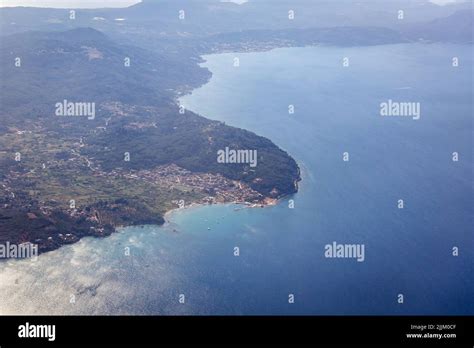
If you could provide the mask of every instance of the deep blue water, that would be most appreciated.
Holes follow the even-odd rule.
[[[23,312],[47,313],[218,314],[474,314],[473,145],[473,124],[472,46],[429,44],[405,44],[384,46],[348,48],[318,47],[279,49],[261,53],[207,55],[205,66],[214,73],[210,82],[181,100],[186,107],[207,117],[250,130],[269,138],[295,158],[301,166],[303,179],[298,193],[273,207],[236,210],[234,205],[195,207],[171,213],[168,225],[128,228],[106,239],[86,238],[78,243],[41,256],[36,263],[12,262],[0,266],[1,288],[6,300],[0,303],[0,313],[17,312],[19,302]],[[388,99],[421,103],[421,119],[385,117],[379,115],[379,104]],[[365,244],[365,261],[324,258],[324,246],[333,242]],[[452,68],[451,59],[459,56],[460,67]],[[342,57],[350,57],[350,67],[342,67]],[[451,156],[454,151],[459,152],[459,162],[452,162]],[[405,209],[397,209],[397,199],[404,199]],[[295,114],[288,115],[288,104],[295,104]],[[69,295],[78,293],[75,304],[69,304]],[[185,305],[178,302],[178,294],[186,294]],[[240,58],[240,68],[232,67],[235,56]],[[295,304],[288,304],[289,293],[295,294]],[[350,162],[342,161],[342,153],[348,151]],[[124,246],[131,247],[131,256],[124,256]],[[404,304],[397,303],[397,294],[404,294]],[[234,246],[240,247],[240,257],[233,256]],[[453,246],[459,247],[459,257],[452,256]],[[294,199],[295,209],[288,208],[288,199]]]

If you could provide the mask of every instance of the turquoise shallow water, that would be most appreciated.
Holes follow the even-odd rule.
[[[207,117],[250,130],[269,138],[292,155],[301,166],[303,179],[298,193],[273,207],[245,209],[231,205],[194,207],[170,214],[166,225],[127,228],[106,239],[87,238],[78,243],[41,256],[37,262],[12,261],[0,265],[0,313],[53,313],[212,314],[474,314],[473,250],[472,119],[472,46],[404,44],[387,46],[346,48],[318,47],[279,49],[261,53],[207,55],[204,65],[214,73],[210,82],[180,100],[186,107]],[[388,99],[421,103],[421,119],[416,121],[409,118],[382,118],[379,113],[379,104]],[[353,259],[329,259],[324,257],[324,246],[333,242],[365,244],[365,262],[357,262]],[[459,57],[460,66],[454,69],[450,63],[453,56]],[[350,67],[342,67],[342,57],[350,57]],[[460,153],[460,162],[450,160],[453,151]],[[404,199],[405,209],[397,209],[397,199]],[[295,114],[288,115],[288,104],[295,104]],[[233,67],[234,56],[240,57],[240,68]],[[350,162],[342,161],[342,152],[349,152]],[[459,256],[452,257],[452,246],[459,247]],[[289,293],[295,295],[295,304],[288,304]],[[404,295],[404,304],[396,303],[399,293]],[[294,199],[295,209],[288,208],[288,199]],[[240,247],[240,257],[233,254],[235,246]],[[179,303],[179,294],[185,294],[185,303]],[[125,255],[125,247],[130,248],[130,256]]]

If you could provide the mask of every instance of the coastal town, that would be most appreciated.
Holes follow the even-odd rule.
[[[124,183],[132,189],[135,184],[146,189],[148,187],[152,194],[157,187],[172,192],[177,192],[169,202],[162,202],[163,206],[156,209],[166,211],[196,204],[209,204],[230,203],[241,204],[247,207],[260,207],[276,204],[277,200],[263,195],[243,182],[227,178],[220,174],[192,172],[172,163],[145,170],[134,170],[119,168],[108,171],[102,169],[90,159],[72,150],[71,157],[65,160],[53,160],[34,169],[11,171],[0,180],[1,204],[2,211],[0,217],[6,222],[15,220],[18,216],[23,216],[21,223],[25,225],[25,231],[14,240],[19,243],[33,243],[39,246],[39,253],[55,249],[61,245],[73,243],[85,236],[103,237],[112,234],[116,227],[127,225],[160,224],[162,220],[151,217],[154,213],[142,210],[135,205],[135,200],[126,197],[103,202],[99,197],[92,197],[84,192],[84,199],[77,197],[78,201],[58,198],[49,196],[46,190],[19,190],[32,179],[37,180],[45,175],[54,183],[54,176],[41,173],[48,169],[54,171],[75,169],[79,172],[89,171],[89,177],[102,182]],[[80,174],[74,181],[79,187]],[[59,226],[72,226],[66,229]],[[147,200],[141,196],[136,198]]]
[[[220,174],[202,173],[193,173],[174,164],[169,165],[159,166],[152,170],[145,170],[122,172],[118,170],[114,170],[106,175],[111,176],[122,176],[129,179],[138,180],[144,180],[165,187],[172,189],[176,187],[184,191],[195,190],[200,191],[206,195],[200,203],[244,203],[255,206],[264,204],[264,196],[254,190],[244,183],[226,178]]]

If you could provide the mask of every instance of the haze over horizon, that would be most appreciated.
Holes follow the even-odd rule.
[[[59,8],[95,8],[118,7],[127,7],[142,1],[140,0],[109,0],[105,1],[95,0],[66,0],[62,1],[54,0],[0,0],[0,7],[12,7],[21,6],[36,7]],[[444,5],[456,2],[464,2],[464,0],[429,0],[432,2],[439,5]],[[238,3],[243,3],[248,0],[224,0],[226,1]]]

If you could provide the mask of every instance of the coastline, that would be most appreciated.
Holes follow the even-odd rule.
[[[49,214],[61,214],[65,215],[65,223],[72,225],[65,231],[60,229],[59,238],[55,236],[54,241],[50,235],[47,239],[38,239],[27,242],[38,243],[38,255],[58,249],[63,246],[75,243],[85,237],[104,238],[109,236],[114,233],[119,229],[128,227],[152,225],[161,226],[167,223],[170,217],[174,212],[195,207],[213,204],[233,204],[243,207],[239,209],[253,208],[258,207],[262,208],[279,204],[280,200],[284,197],[298,192],[298,182],[301,181],[301,171],[297,163],[297,176],[295,180],[293,189],[286,192],[278,193],[271,196],[254,191],[257,195],[252,198],[249,194],[244,200],[232,201],[226,201],[225,197],[210,196],[205,198],[213,198],[210,203],[200,199],[192,202],[184,208],[172,208],[166,211],[162,214],[143,215],[137,216],[129,215],[125,224],[121,221],[113,221],[115,216],[108,216],[106,222],[102,221],[102,213],[107,211],[95,206],[90,212],[79,209],[71,209],[63,211],[53,211]],[[197,83],[189,85],[185,84],[182,89],[177,89],[173,98],[173,102],[179,106],[181,98],[187,95],[191,95],[193,91],[207,84],[212,79],[213,73],[208,69],[200,66],[206,62],[205,55],[224,53],[230,53],[224,51],[222,52],[210,52],[200,56],[201,60],[196,63],[201,69],[205,70],[205,78]],[[126,206],[118,204],[119,213],[114,214],[120,216],[120,211],[125,214]],[[84,217],[86,222],[81,225],[77,222]],[[205,116],[199,115],[207,120],[214,120]],[[270,49],[283,48],[277,46]],[[256,50],[255,52],[267,51],[265,50]],[[253,131],[244,129],[246,131],[252,132]],[[251,53],[247,51],[243,53]],[[239,129],[243,128],[233,127]],[[35,215],[33,219],[37,218]]]
[[[277,199],[271,198],[266,199],[259,204],[248,202],[227,202],[211,203],[193,202],[186,206],[181,208],[173,208],[165,212],[162,217],[164,221],[162,223],[148,224],[142,224],[140,223],[136,224],[132,223],[128,225],[119,225],[113,226],[113,230],[108,233],[101,235],[84,235],[71,242],[61,244],[56,247],[44,250],[40,250],[35,257],[37,257],[45,253],[59,249],[63,246],[73,244],[78,242],[83,238],[106,238],[115,233],[117,233],[124,229],[131,227],[150,226],[155,226],[160,227],[171,223],[173,214],[180,212],[185,212],[197,208],[216,205],[227,206],[240,206],[240,208],[236,208],[233,210],[239,210],[251,208],[263,208],[278,205],[283,197]],[[10,260],[21,259],[19,258],[0,258],[0,262],[4,261],[6,262]]]
[[[171,222],[172,215],[178,212],[184,212],[189,210],[206,206],[235,206],[240,208],[238,210],[244,209],[257,208],[264,208],[277,205],[287,196],[283,196],[277,199],[270,198],[265,202],[259,204],[248,202],[240,202],[236,201],[232,202],[226,202],[212,203],[208,204],[197,202],[193,202],[186,206],[181,208],[174,208],[167,211],[162,215],[165,221],[163,224],[156,226],[161,226]],[[131,227],[129,226],[123,226],[126,227]]]

